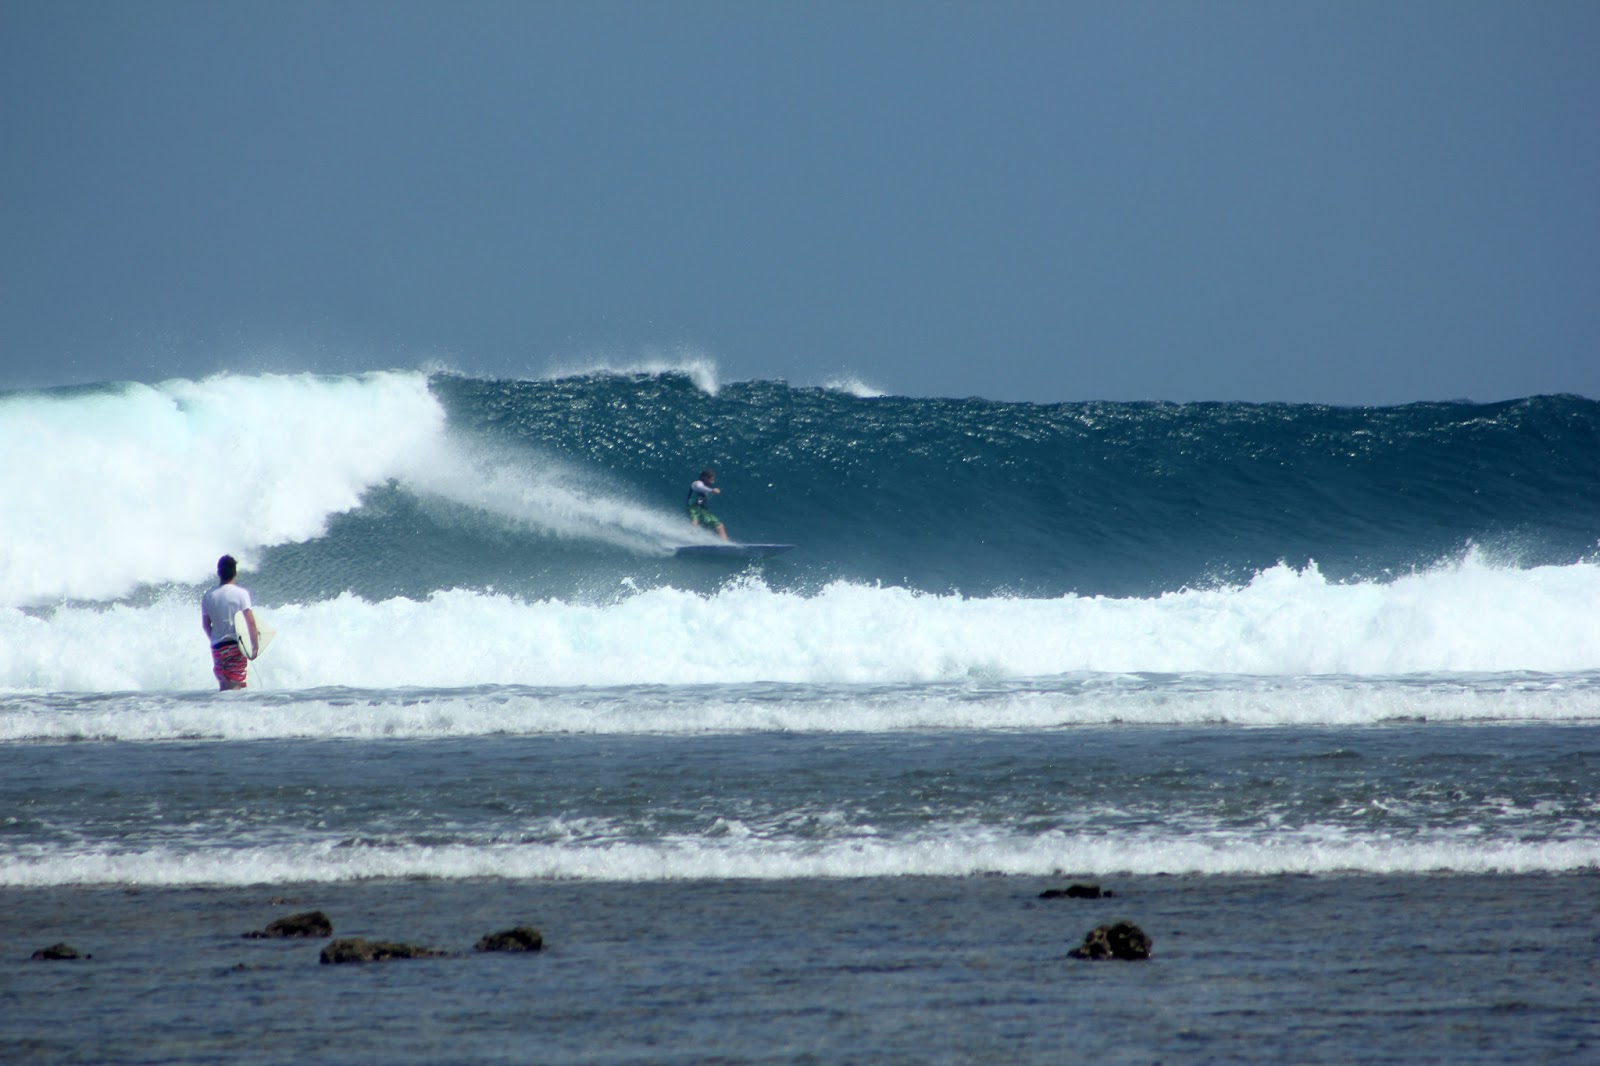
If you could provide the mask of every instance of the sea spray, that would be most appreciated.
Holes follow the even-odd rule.
[[[445,414],[420,374],[373,373],[346,378],[225,375],[197,382],[177,380],[153,386],[132,384],[0,394],[0,501],[0,605],[115,598],[142,586],[202,580],[225,551],[252,566],[268,546],[308,540],[323,534],[329,516],[359,506],[365,489],[402,474],[415,456],[429,452],[444,432]]]

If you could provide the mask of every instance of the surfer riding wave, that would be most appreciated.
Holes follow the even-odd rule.
[[[698,528],[704,527],[713,531],[723,540],[728,539],[724,524],[706,507],[710,494],[720,494],[721,490],[714,487],[716,476],[715,470],[709,467],[702,470],[698,479],[693,482],[689,489],[687,505],[689,517],[692,525]]]

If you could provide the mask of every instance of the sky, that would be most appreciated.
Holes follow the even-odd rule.
[[[488,2],[0,0],[0,389],[240,373],[428,367],[523,378],[567,370],[711,361],[722,380],[855,381],[892,394],[1021,400],[1239,400],[1371,405],[1568,392],[1600,397],[1600,5],[1586,0],[1296,0],[951,3],[928,0]]]

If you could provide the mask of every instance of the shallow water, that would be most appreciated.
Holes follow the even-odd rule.
[[[1591,723],[1392,723],[1358,727],[1096,726],[1043,729],[831,733],[601,734],[374,739],[33,743],[0,744],[0,885],[126,884],[141,887],[389,877],[589,878],[599,880],[831,877],[1005,873],[1045,875],[1059,869],[1138,873],[1565,871],[1600,865],[1600,736]]]
[[[448,1062],[1449,1062],[1590,1061],[1600,1032],[1599,742],[1590,722],[1400,722],[1354,726],[1112,725],[980,730],[545,734],[370,738],[16,741],[0,747],[0,1062]],[[455,951],[452,958],[331,967],[317,963],[322,943],[240,939],[288,912],[325,910],[339,935],[398,940]],[[1093,926],[1126,918],[1155,938],[1148,963],[1089,963],[1066,958]],[[543,929],[548,949],[533,957],[473,954],[479,936],[525,923]],[[1118,894],[1103,900],[1041,900],[1041,890],[1094,879]],[[30,962],[32,951],[63,941],[95,957],[77,963]]]
[[[0,1056],[9,1062],[846,1062],[1465,1062],[1590,1061],[1600,1039],[1599,877],[1584,875],[1123,877],[1103,882],[1118,895],[1102,900],[1038,899],[1063,878],[997,877],[654,882],[405,881],[145,890],[69,888],[1,890]],[[320,941],[245,941],[240,935],[296,910],[324,909],[339,935],[399,940],[455,950],[451,958],[345,966],[319,965]],[[1154,938],[1153,959],[1142,963],[1072,961],[1066,954],[1096,923],[1131,919]],[[527,922],[542,928],[547,950],[533,955],[481,955],[469,950],[481,934]],[[63,939],[95,957],[84,962],[28,962],[29,951]]]

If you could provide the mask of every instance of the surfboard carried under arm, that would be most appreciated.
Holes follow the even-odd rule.
[[[238,637],[240,647],[247,659],[254,660],[263,653],[275,635],[275,629],[264,622],[259,613],[254,612],[258,639],[254,648],[250,647],[249,627],[243,611],[235,613],[233,617],[234,630]]]
[[[781,554],[795,548],[793,544],[750,544],[729,542],[718,544],[702,544],[682,546],[675,549],[675,556],[686,557],[736,559],[754,559],[767,558]]]

